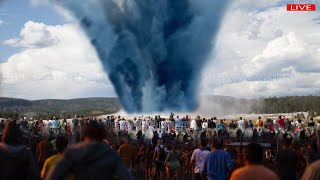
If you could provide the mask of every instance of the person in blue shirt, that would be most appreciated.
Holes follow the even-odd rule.
[[[209,180],[226,180],[228,179],[228,175],[231,170],[233,167],[233,165],[230,154],[226,151],[223,150],[223,143],[222,139],[218,139],[213,142],[212,149],[212,151],[206,156],[201,173],[204,180],[207,175],[208,179]]]
[[[220,120],[220,122],[217,127],[218,130],[223,131],[224,131],[225,127],[223,120]]]

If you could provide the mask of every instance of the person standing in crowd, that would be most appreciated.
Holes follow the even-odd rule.
[[[277,122],[279,126],[280,131],[281,130],[284,130],[284,120],[285,118],[281,116],[280,115]]]
[[[62,136],[58,136],[56,140],[56,144],[58,153],[46,159],[46,161],[44,163],[41,173],[41,178],[45,179],[50,169],[51,168],[55,166],[58,160],[62,155],[63,151],[64,151],[68,144],[68,141],[66,137]]]
[[[211,118],[208,123],[208,128],[211,129],[215,129],[216,127],[216,120],[215,122],[214,118]]]
[[[219,122],[217,127],[218,131],[223,132],[225,129],[225,125],[223,120],[221,118],[220,122]]]
[[[67,122],[66,129],[66,135],[68,139],[68,143],[70,144],[74,143],[72,141],[72,130],[70,122]]]
[[[164,163],[166,167],[166,171],[169,179],[177,179],[178,177],[178,173],[181,165],[180,164],[180,160],[181,156],[180,152],[177,151],[179,150],[178,146],[173,147],[175,148],[169,148],[169,151],[167,155],[166,159]]]
[[[27,147],[22,144],[22,138],[23,134],[19,127],[15,121],[8,121],[5,127],[1,138],[0,149],[0,179],[5,180],[29,180],[27,179],[36,180],[40,179],[39,173],[40,174],[31,152]]]
[[[203,117],[202,124],[202,129],[205,130],[208,128],[208,123],[206,119],[204,118]]]
[[[193,180],[201,180],[201,173],[203,169],[204,161],[205,157],[211,152],[207,150],[206,149],[207,145],[207,141],[203,140],[202,140],[200,144],[199,148],[195,149],[192,154],[191,159],[191,163],[193,167],[194,165],[194,175]]]
[[[257,180],[255,179],[264,180],[277,180],[279,179],[277,175],[271,170],[262,165],[263,155],[263,150],[261,146],[259,144],[255,143],[250,143],[246,148],[244,157],[246,162],[246,166],[243,167],[238,169],[233,172],[230,178],[230,180]],[[256,176],[259,175],[259,177]]]
[[[153,161],[154,149],[152,145],[150,143],[147,147],[147,149],[144,155],[145,156],[144,158],[144,162],[145,176],[147,180],[149,180],[153,179],[154,174],[153,173]]]
[[[263,129],[264,125],[264,123],[262,119],[260,118],[262,117],[258,117],[258,120],[256,122],[256,127],[259,129]]]
[[[181,159],[182,163],[181,165],[182,167],[182,172],[184,172],[184,174],[188,174],[192,172],[193,171],[192,168],[192,163],[190,163],[190,160],[192,156],[193,151],[192,153],[191,148],[187,148],[189,147],[186,148],[183,150]]]
[[[197,128],[197,124],[195,119],[192,119],[192,120],[190,124],[190,129],[194,130],[194,132]]]
[[[52,155],[53,155],[54,151],[53,145],[52,144],[49,140],[49,139],[48,135],[44,135],[43,138],[43,140],[39,143],[38,144],[36,150],[36,158],[39,169],[40,168],[41,170],[46,159]]]
[[[238,128],[243,132],[245,132],[245,127],[246,129],[245,122],[241,116],[240,119],[238,122]]]
[[[309,128],[310,127],[314,127],[315,125],[315,123],[312,117],[311,117],[309,122],[308,123]]]
[[[307,160],[303,153],[302,154],[300,143],[297,141],[293,141],[292,145],[291,146],[291,150],[292,150],[297,153],[298,157],[297,172],[300,179],[302,175],[306,168],[307,164]]]
[[[95,121],[90,121],[86,122],[84,129],[84,135],[83,142],[77,144],[69,148],[65,151],[60,159],[57,163],[55,167],[50,170],[48,175],[46,179],[51,180],[60,180],[65,178],[72,174],[74,179],[81,180],[87,180],[92,179],[96,180],[105,179],[114,179],[115,176],[123,180],[132,179],[132,177],[130,173],[122,162],[120,157],[116,151],[111,148],[108,144],[104,143],[105,133],[104,129]]]
[[[57,135],[59,132],[59,126],[60,124],[58,118],[54,118],[52,122],[52,128],[53,132]]]
[[[237,127],[236,122],[235,124],[235,120],[231,120],[231,124],[230,122],[229,127],[231,129],[236,129]]]
[[[228,174],[231,170],[233,167],[233,165],[230,154],[226,151],[223,150],[223,140],[221,139],[216,139],[213,143],[212,148],[212,152],[209,153],[206,157],[204,161],[202,172],[201,171],[202,178],[206,178],[206,174],[208,176],[208,180],[224,180],[228,179]]]
[[[200,117],[201,116],[197,116],[196,121],[196,127],[197,129],[195,130],[200,131],[202,130],[202,121]]]
[[[153,159],[154,159],[154,163],[156,167],[156,173],[157,177],[159,174],[160,178],[160,179],[164,177],[165,168],[165,164],[164,163],[166,159],[168,151],[168,150],[166,146],[161,144],[161,141],[158,141],[158,145],[156,146]]]
[[[253,129],[254,127],[252,120],[249,120],[248,127],[249,129]]]
[[[312,143],[308,145],[308,163],[310,164],[318,160],[320,160],[320,152],[318,151],[318,147],[316,142],[312,142]]]
[[[66,132],[67,121],[68,120],[64,119],[63,119],[61,124],[60,122],[60,128],[59,126],[60,130],[60,134],[65,134]]]
[[[135,165],[137,156],[138,155],[138,151],[136,147],[131,143],[129,138],[126,138],[124,141],[126,142],[122,145],[120,147],[118,151],[119,154],[121,159],[127,167],[130,172],[134,170]]]
[[[284,135],[284,140],[283,149],[280,151],[278,153],[276,157],[276,163],[278,167],[278,172],[281,180],[296,180],[297,178],[298,157],[298,154],[294,151],[290,150],[290,148],[292,141],[293,138],[289,135]]]
[[[25,117],[20,121],[20,125],[21,127],[24,131],[28,129],[28,124],[27,117]]]

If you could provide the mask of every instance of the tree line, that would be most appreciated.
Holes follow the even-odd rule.
[[[242,103],[240,104],[246,103],[251,104],[251,112],[242,112],[245,113],[267,114],[280,113],[294,113],[296,118],[306,118],[304,114],[296,112],[308,112],[308,117],[315,117],[320,115],[320,96],[313,96],[296,96],[276,97],[272,97],[250,100],[236,99],[240,102],[232,102],[235,103]],[[7,110],[3,110],[5,109],[0,110],[0,118],[12,118],[17,119],[25,117],[23,116],[28,116],[36,117],[44,119],[52,117],[71,118],[76,114],[78,114],[78,117],[82,115],[85,116],[96,116],[105,114],[110,113],[115,113],[120,109],[116,108],[114,110],[104,111],[97,112],[90,110],[73,111],[68,112],[66,111],[60,112],[62,111],[54,112],[44,112],[40,110],[30,113],[25,113],[17,111],[11,110],[13,109]]]
[[[310,116],[319,116],[320,114],[320,96],[313,96],[309,95],[311,96],[298,96],[276,97],[262,98],[260,99],[255,101],[252,107],[252,112],[259,113],[284,113],[305,112],[309,112]]]

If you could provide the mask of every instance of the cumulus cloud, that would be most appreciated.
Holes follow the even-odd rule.
[[[201,89],[202,94],[206,94],[227,95],[246,98],[272,96],[296,95],[319,94],[320,92],[318,87],[320,76],[320,56],[319,52],[320,42],[320,28],[318,19],[320,15],[319,12],[306,13],[296,12],[287,12],[284,1],[271,1],[252,4],[248,1],[243,0],[235,2],[231,11],[226,17],[219,36],[216,49],[217,55],[212,58],[213,59],[204,73]]]
[[[245,80],[238,83],[228,84],[219,87],[214,89],[214,94],[219,95],[231,95],[235,97],[247,98],[247,99],[263,97],[276,96],[283,96],[306,95],[320,95],[320,90],[319,83],[320,85],[319,77],[319,73],[307,73],[309,74],[303,73],[293,72],[292,74],[280,79],[275,78],[270,81],[249,81]]]
[[[290,69],[294,69],[300,72],[320,72],[320,65],[319,60],[320,54],[316,47],[320,47],[320,42],[317,46],[306,42],[302,37],[293,32],[284,35],[269,42],[264,50],[259,54],[252,58],[252,60],[247,63],[243,66],[244,71],[248,74],[257,74],[262,72],[277,73],[287,73]],[[318,37],[320,40],[320,33]]]
[[[13,47],[34,48],[39,48],[51,46],[58,44],[59,38],[48,29],[51,28],[42,23],[37,23],[32,21],[28,21],[24,26],[20,33],[20,36],[17,38],[9,39],[4,42],[5,45],[8,45]]]
[[[0,64],[1,72],[1,82],[2,92],[1,96],[15,97],[31,99],[56,98],[71,98],[97,96],[114,96],[114,91],[107,77],[103,71],[97,57],[96,53],[79,27],[75,24],[68,24],[51,26],[41,23],[29,21],[24,26],[20,34],[19,41],[9,44],[27,48],[22,52],[12,55],[7,62]]]

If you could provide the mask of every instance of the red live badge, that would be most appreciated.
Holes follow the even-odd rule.
[[[287,4],[287,11],[315,11],[316,9],[316,5],[314,4]]]

